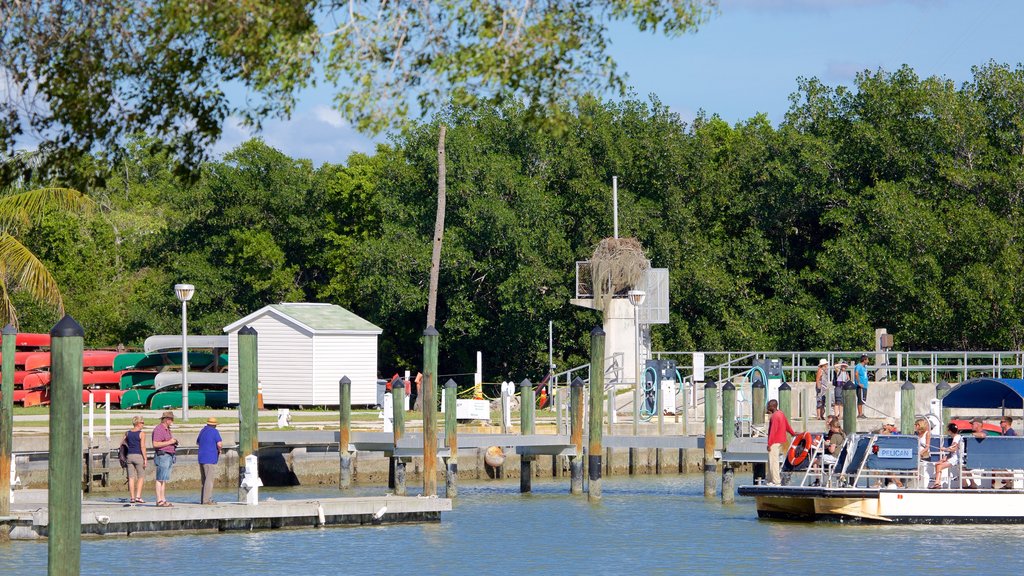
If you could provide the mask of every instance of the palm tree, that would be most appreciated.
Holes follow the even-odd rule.
[[[47,210],[52,209],[81,213],[88,213],[95,207],[95,203],[82,193],[72,189],[57,187],[46,187],[33,190],[9,193],[0,197],[0,324],[12,324],[18,327],[18,317],[10,295],[16,291],[24,291],[37,300],[55,307],[60,316],[64,313],[63,299],[57,283],[45,266],[19,239]]]

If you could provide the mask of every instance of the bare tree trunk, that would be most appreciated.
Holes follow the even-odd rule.
[[[446,180],[445,147],[446,126],[442,124],[439,127],[439,136],[437,152],[438,156],[438,196],[433,245],[428,298],[427,326],[436,326],[436,311],[440,261],[444,229],[446,198]]]

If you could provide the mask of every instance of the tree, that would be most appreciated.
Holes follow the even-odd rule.
[[[0,185],[34,169],[72,182],[97,175],[75,173],[75,160],[91,152],[117,157],[127,135],[141,132],[157,138],[151,145],[170,150],[184,172],[195,174],[209,146],[219,138],[224,121],[232,114],[257,127],[264,118],[291,114],[297,89],[325,80],[335,86],[339,111],[361,129],[378,132],[419,113],[427,114],[451,102],[461,105],[491,105],[513,99],[526,100],[537,117],[564,118],[560,104],[591,92],[625,93],[626,81],[607,52],[610,22],[629,21],[641,30],[674,36],[692,30],[709,17],[717,0],[547,0],[528,2],[459,0],[454,2],[326,0],[265,0],[209,2],[158,0],[67,2],[60,0],[27,0],[0,4],[0,86],[6,86],[8,97],[0,100],[0,155],[33,140],[50,161],[41,166],[14,165],[0,173]],[[243,102],[231,100],[222,86],[235,83],[247,92]]]

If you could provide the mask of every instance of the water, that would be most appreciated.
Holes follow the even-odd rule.
[[[367,574],[673,574],[696,572],[735,574],[820,571],[830,574],[878,573],[919,575],[936,571],[1016,572],[1024,566],[1019,547],[1024,526],[909,526],[809,524],[757,520],[752,499],[739,497],[733,507],[704,499],[701,475],[605,479],[603,503],[591,506],[584,497],[569,497],[566,481],[535,481],[532,495],[519,495],[517,482],[462,484],[455,509],[438,524],[424,524],[83,540],[82,573],[108,576],[114,574],[283,574],[288,575]],[[0,544],[0,575],[46,573],[46,541]],[[336,488],[304,487],[284,490],[264,490],[260,495],[278,498],[338,497]],[[353,494],[383,494],[381,488],[362,488]],[[195,499],[192,493],[181,495],[180,500]]]

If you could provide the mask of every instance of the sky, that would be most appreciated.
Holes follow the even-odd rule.
[[[953,80],[958,85],[971,79],[971,67],[992,60],[1014,66],[1024,61],[1024,45],[1018,30],[1024,19],[1024,0],[720,0],[720,12],[694,33],[671,39],[637,31],[625,23],[612,26],[610,54],[628,76],[633,92],[642,99],[653,94],[688,122],[701,110],[735,123],[763,112],[775,124],[783,119],[799,77],[816,77],[829,85],[851,85],[857,72],[865,70],[895,70],[908,63],[920,77],[939,76]],[[290,120],[267,120],[259,137],[290,156],[321,162],[343,163],[352,152],[372,153],[376,142],[384,142],[385,135],[372,139],[357,132],[331,108],[331,90],[321,87],[304,91]],[[213,152],[223,154],[253,135],[235,122],[229,122]]]

